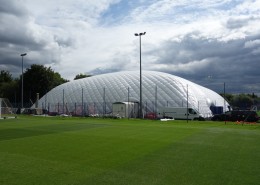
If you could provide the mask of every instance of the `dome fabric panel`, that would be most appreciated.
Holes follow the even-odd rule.
[[[140,75],[139,71],[122,71],[124,72],[109,73],[71,81],[56,87],[43,96],[39,101],[39,104],[53,112],[57,111],[57,106],[66,104],[66,111],[73,111],[76,109],[76,105],[80,105],[83,107],[82,101],[87,110],[94,105],[95,112],[101,114],[102,112],[111,113],[112,109],[112,104],[115,102],[126,102],[128,101],[139,102],[140,98]],[[227,106],[223,109],[227,111],[228,104],[220,95],[213,91],[204,87],[187,80],[167,73],[151,71],[142,71],[142,97],[143,111],[144,113],[155,112],[161,107],[187,107],[187,89],[188,91],[188,106],[196,110],[205,117],[213,116],[209,106]]]

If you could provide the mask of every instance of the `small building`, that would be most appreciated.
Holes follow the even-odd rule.
[[[114,104],[113,102],[112,108],[112,112],[113,116],[115,116],[125,118],[137,118],[138,116],[138,103],[136,102],[115,102]]]

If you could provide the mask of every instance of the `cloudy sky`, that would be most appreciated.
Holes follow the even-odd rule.
[[[27,53],[24,59],[24,67],[28,68],[31,64],[40,64],[51,67],[55,71],[60,73],[63,78],[71,80],[79,73],[90,74],[99,74],[111,72],[130,70],[139,70],[139,38],[134,36],[134,33],[147,32],[142,38],[142,62],[143,70],[152,70],[170,73],[182,77],[219,92],[223,91],[223,85],[225,81],[227,93],[260,93],[260,0],[0,0],[0,70],[8,70],[15,78],[21,74],[21,53]]]

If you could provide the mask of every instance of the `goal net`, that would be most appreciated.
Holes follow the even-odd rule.
[[[16,117],[15,110],[12,106],[8,99],[4,98],[0,98],[0,119],[8,118],[12,118]]]

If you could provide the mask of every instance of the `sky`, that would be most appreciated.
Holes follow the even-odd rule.
[[[0,70],[7,70],[15,77],[19,77],[22,72],[22,62],[21,53],[28,53],[23,59],[25,71],[33,64],[37,64],[52,68],[56,72],[60,73],[62,77],[71,81],[78,73],[95,75],[120,71],[139,70],[140,60],[140,45],[139,38],[133,34],[147,32],[141,38],[142,60],[142,70],[160,71],[181,77],[220,93],[224,91],[224,82],[226,93],[260,93],[260,0],[94,0],[0,0]]]

